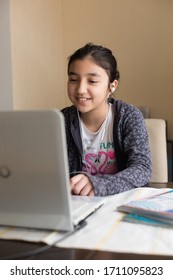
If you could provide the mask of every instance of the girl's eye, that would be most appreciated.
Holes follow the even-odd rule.
[[[76,78],[69,78],[69,82],[75,82],[73,83],[77,82],[77,79]]]
[[[88,81],[92,84],[95,84],[99,82],[95,80],[94,80],[92,80]]]

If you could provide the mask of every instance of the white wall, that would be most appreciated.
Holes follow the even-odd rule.
[[[10,0],[11,30],[12,65],[13,81],[13,87],[14,109],[58,108],[65,106],[65,102],[63,67],[64,67],[63,58],[62,22],[61,13],[62,15],[61,4],[61,0]]]
[[[9,0],[0,0],[0,110],[9,110],[13,108],[13,104],[12,85],[12,78],[11,59],[11,53],[10,32],[10,26],[9,5]]]

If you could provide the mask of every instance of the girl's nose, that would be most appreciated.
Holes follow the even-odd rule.
[[[85,94],[87,91],[87,85],[85,81],[80,81],[78,85],[78,94]]]

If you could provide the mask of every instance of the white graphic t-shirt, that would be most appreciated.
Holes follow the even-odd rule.
[[[113,115],[112,106],[110,103],[109,107],[109,111],[105,120],[97,132],[92,132],[88,130],[80,118],[79,118],[83,148],[83,164],[82,171],[89,173],[93,175],[113,174],[117,173],[116,157],[114,149],[113,138]]]

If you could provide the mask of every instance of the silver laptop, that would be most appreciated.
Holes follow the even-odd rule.
[[[103,204],[103,198],[97,197],[88,197],[72,196],[70,192],[66,142],[64,120],[62,113],[57,110],[36,110],[32,111],[16,111],[0,112],[0,225],[16,226],[34,228],[70,231],[83,220]],[[72,213],[73,203],[73,197],[75,206],[80,210],[75,209],[74,214]],[[82,209],[82,217],[81,214],[80,209]]]

